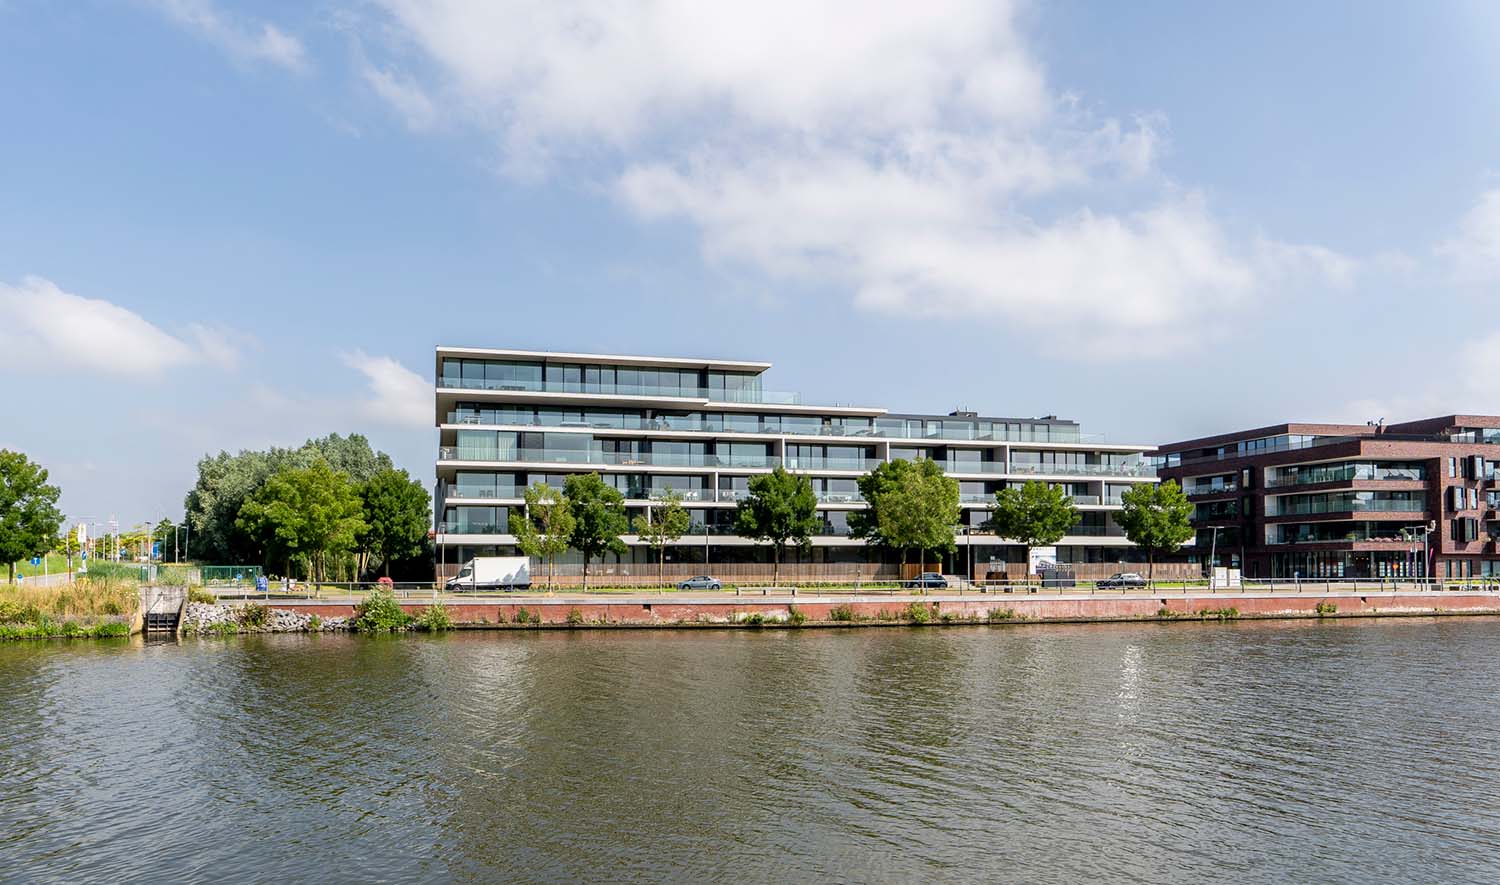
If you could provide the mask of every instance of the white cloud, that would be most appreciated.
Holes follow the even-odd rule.
[[[875,310],[1128,335],[1245,304],[1254,293],[1304,277],[1347,288],[1356,264],[1324,247],[1238,240],[1214,218],[1204,197],[1171,184],[1157,168],[1166,121],[1148,114],[1126,122],[1096,116],[1076,96],[1053,93],[1017,26],[1015,5],[997,0],[937,0],[917,6],[903,2],[709,4],[679,0],[634,3],[379,0],[388,15],[377,30],[394,61],[371,68],[365,79],[416,129],[441,116],[495,133],[509,172],[532,176],[580,160],[614,169],[611,192],[642,219],[687,220],[697,229],[709,259],[843,291],[856,305]],[[414,71],[409,79],[383,73],[395,69]]]
[[[369,398],[360,404],[360,411],[366,419],[383,424],[405,427],[432,427],[433,385],[429,380],[405,367],[390,357],[369,355],[359,350],[341,355],[345,364],[365,375],[369,388]]]
[[[265,62],[296,72],[304,72],[309,65],[305,48],[299,39],[266,22],[242,22],[234,20],[216,7],[212,0],[149,0],[153,5],[178,24],[193,31],[237,60],[243,62]]]
[[[417,131],[427,130],[433,126],[437,117],[437,110],[431,99],[419,85],[409,79],[388,71],[365,66],[362,72],[364,79],[374,92],[398,111],[412,130]]]
[[[237,351],[227,339],[228,333],[202,326],[189,326],[190,343],[163,330],[135,313],[105,300],[86,298],[66,292],[50,281],[39,277],[25,277],[17,287],[0,282],[0,328],[7,329],[7,345],[0,353],[0,370],[46,374],[63,370],[86,370],[110,376],[151,376],[179,366],[207,362],[231,368],[237,361]]]
[[[1459,279],[1470,282],[1486,282],[1500,280],[1500,189],[1491,189],[1483,194],[1461,221],[1456,236],[1438,245],[1435,252],[1450,261],[1455,274]]]

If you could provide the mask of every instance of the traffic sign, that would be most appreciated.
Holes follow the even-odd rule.
[[[41,557],[32,557],[29,563],[33,566],[39,566],[41,563]]]

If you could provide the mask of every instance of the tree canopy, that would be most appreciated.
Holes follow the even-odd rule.
[[[629,551],[620,536],[626,533],[629,527],[622,493],[602,481],[599,475],[593,472],[585,474],[572,474],[564,482],[564,490],[574,522],[569,543],[583,555],[583,590],[587,592],[590,560],[607,552],[623,554]]]
[[[358,538],[360,549],[380,557],[384,574],[389,578],[391,562],[418,555],[423,550],[431,520],[430,499],[425,487],[404,471],[396,468],[386,468],[378,471],[359,488],[364,526]]]
[[[675,490],[669,489],[653,498],[653,503],[648,512],[637,516],[634,527],[637,535],[658,557],[660,583],[665,584],[664,567],[666,547],[681,538],[691,526],[690,514],[682,507],[682,496]]]
[[[900,552],[903,565],[908,550],[916,549],[923,560],[927,551],[954,549],[954,529],[960,517],[958,481],[944,475],[940,466],[930,459],[885,461],[857,482],[868,509],[851,513],[849,518],[852,535]]]
[[[986,527],[999,536],[1021,542],[1026,548],[1025,572],[1029,577],[1031,551],[1034,547],[1052,544],[1061,539],[1078,521],[1077,510],[1071,497],[1064,489],[1051,487],[1040,481],[1032,480],[1019,487],[1009,486],[997,492]]]
[[[1154,581],[1154,563],[1158,554],[1174,552],[1194,536],[1194,531],[1190,522],[1193,506],[1174,479],[1157,485],[1139,484],[1121,494],[1123,509],[1115,518],[1130,541],[1148,552],[1148,581]]]
[[[56,545],[64,515],[56,507],[60,494],[60,488],[48,483],[48,471],[19,452],[0,449],[0,560],[7,564],[9,582],[15,583],[15,561],[46,553]]]
[[[750,478],[748,485],[749,495],[737,503],[736,528],[740,535],[770,544],[773,552],[773,584],[779,583],[779,566],[783,547],[790,543],[802,549],[809,547],[811,535],[818,531],[820,525],[816,512],[816,497],[807,476],[791,474],[778,465],[771,473]]]
[[[243,450],[236,455],[225,452],[199,459],[197,484],[186,496],[184,503],[190,528],[187,539],[191,547],[185,557],[224,563],[268,563],[271,559],[262,539],[252,535],[239,524],[240,509],[272,475],[283,469],[306,468],[320,458],[335,470],[346,473],[354,483],[364,483],[383,471],[393,469],[394,465],[387,454],[374,451],[364,435],[332,435],[310,440],[297,449],[273,448],[267,451]]]
[[[511,519],[511,530],[517,539],[517,545],[525,555],[543,560],[548,568],[547,586],[549,590],[553,587],[555,557],[569,549],[575,524],[569,501],[563,494],[551,486],[538,482],[528,487],[524,493],[526,509]]]
[[[293,556],[307,559],[313,580],[325,580],[329,556],[354,550],[359,536],[366,528],[362,512],[362,503],[356,487],[347,474],[336,470],[325,459],[317,458],[310,467],[285,469],[272,475],[242,506],[237,521],[241,530],[262,540],[271,555],[285,562],[289,575]]]

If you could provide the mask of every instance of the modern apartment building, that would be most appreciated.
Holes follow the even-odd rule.
[[[1206,560],[1213,549],[1218,565],[1240,565],[1246,577],[1369,578],[1418,576],[1459,577],[1500,574],[1500,514],[1496,514],[1500,498],[1500,416],[1451,415],[1391,425],[1283,424],[1164,445],[1156,457],[1162,479],[1178,479],[1195,506],[1196,554]]]
[[[895,577],[897,559],[848,536],[848,514],[864,506],[856,479],[890,459],[932,458],[960,482],[963,516],[957,551],[943,562],[945,572],[1019,573],[1024,549],[979,530],[997,489],[1034,478],[1064,487],[1079,505],[1080,521],[1058,545],[1058,561],[1111,567],[1140,559],[1112,518],[1122,492],[1135,483],[1155,481],[1155,470],[1143,457],[1147,446],[1110,444],[1085,436],[1075,422],[1055,418],[995,418],[962,411],[943,415],[894,414],[876,406],[814,405],[762,386],[768,362],[440,347],[436,351],[436,420],[440,436],[435,499],[440,568],[449,573],[471,556],[515,552],[508,521],[530,483],[561,486],[568,474],[594,470],[624,495],[632,515],[649,507],[652,496],[671,488],[683,496],[693,527],[668,554],[673,571],[748,574],[755,563],[770,563],[770,550],[734,533],[734,511],[752,477],[780,466],[811,478],[823,527],[808,553],[786,552],[792,575],[829,576],[853,573]],[[651,574],[651,552],[627,535],[630,554],[605,562],[606,572]]]

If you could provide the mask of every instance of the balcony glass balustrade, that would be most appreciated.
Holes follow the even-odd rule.
[[[1006,472],[1016,475],[1048,475],[1134,477],[1156,477],[1156,469],[1153,465],[1143,462],[1131,462],[1122,464],[1058,464],[1036,463],[1012,463]]]

